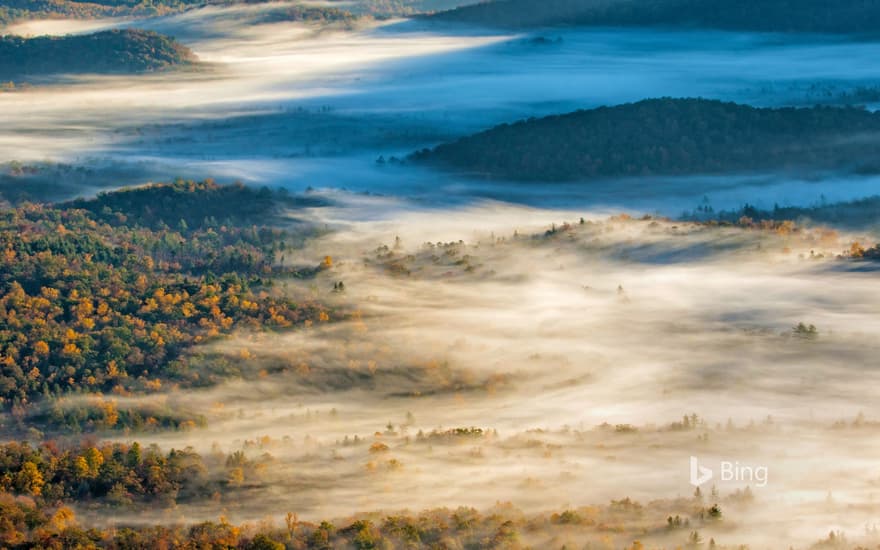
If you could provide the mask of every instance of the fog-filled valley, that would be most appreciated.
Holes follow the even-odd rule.
[[[804,105],[870,105],[876,102],[878,77],[869,60],[877,54],[876,43],[739,33],[631,31],[565,29],[512,34],[476,29],[446,28],[403,20],[320,25],[305,23],[252,24],[241,14],[269,8],[257,7],[211,7],[156,19],[118,22],[174,36],[197,55],[201,69],[148,74],[137,77],[61,75],[59,83],[33,82],[26,91],[0,96],[8,116],[2,138],[7,159],[36,164],[47,160],[94,169],[120,162],[146,170],[142,181],[179,176],[204,177],[286,186],[293,190],[328,187],[381,193],[407,185],[418,193],[439,188],[444,196],[466,193],[504,199],[510,185],[502,183],[490,189],[420,171],[376,166],[377,158],[404,157],[414,151],[505,122],[654,97],[707,97],[765,106]],[[772,184],[779,194],[771,199],[804,206],[821,197],[853,199],[871,185],[870,179],[856,177],[842,184],[831,174],[826,185],[807,185],[805,194],[790,191],[784,178]],[[26,22],[10,28],[31,34],[66,31],[57,23]],[[688,198],[691,207],[714,187],[711,182]],[[718,206],[733,207],[761,197],[739,196]],[[532,198],[516,193],[516,202],[540,201],[547,187]],[[675,194],[677,182],[657,182]],[[616,205],[607,196],[602,205]]]
[[[740,24],[601,27],[576,19],[540,26],[526,9],[492,27],[475,16],[522,4],[504,1],[433,15],[474,1],[183,2],[63,1],[32,4],[0,1],[0,77],[0,251],[0,548],[728,548],[863,549],[880,547],[880,408],[876,401],[880,297],[880,167],[877,163],[880,43],[870,35],[736,31]],[[870,26],[875,9],[867,2],[851,8]],[[797,21],[813,21],[817,4],[808,3]],[[600,6],[590,0],[572,0],[566,7]]]

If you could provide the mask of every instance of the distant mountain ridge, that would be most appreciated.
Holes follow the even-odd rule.
[[[493,0],[426,16],[429,20],[470,24],[493,27],[523,28],[549,26],[630,26],[689,27],[768,32],[862,33],[874,34],[880,31],[880,0],[841,0],[833,2],[826,0],[539,0]]]
[[[104,31],[88,35],[46,36],[30,38],[9,35],[0,37],[0,79],[10,79],[66,73],[124,73],[153,71],[193,63],[198,60],[191,50],[177,42],[173,38],[150,31],[134,29]]]
[[[482,177],[529,181],[564,181],[651,175],[678,175],[806,169],[870,169],[880,154],[880,114],[856,108],[815,107],[811,108],[760,108],[705,99],[675,99],[666,98],[595,109],[501,125],[480,133],[413,154],[409,160]]]

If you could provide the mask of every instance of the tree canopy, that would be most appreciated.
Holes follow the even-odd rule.
[[[0,79],[14,79],[26,76],[39,76],[63,73],[115,73],[146,72],[195,63],[196,57],[190,50],[170,37],[153,32],[135,29],[115,29],[86,35],[46,36],[27,38],[11,35],[0,37]]]
[[[770,32],[871,33],[880,32],[880,0],[844,0],[836,2],[821,0],[543,0],[539,2],[531,0],[494,0],[438,13],[430,16],[432,20],[473,24],[494,27],[517,27],[521,28],[564,25],[581,26],[638,26],[693,27]]]
[[[245,224],[261,215],[264,222],[271,220],[276,204],[284,204],[286,197],[266,190],[182,181],[171,184],[105,194],[95,199],[71,202],[58,207],[26,204],[18,208],[0,211],[0,252],[4,259],[0,272],[0,407],[24,406],[40,397],[56,397],[75,391],[157,391],[168,379],[183,384],[210,383],[210,376],[190,366],[190,348],[238,329],[268,330],[289,328],[309,321],[329,319],[327,312],[315,303],[301,302],[271,290],[273,276],[301,276],[297,268],[284,268],[278,260],[293,236],[274,226]]]
[[[859,108],[763,108],[703,99],[678,99],[662,98],[506,124],[410,156],[413,161],[442,166],[477,176],[515,180],[556,181],[651,175],[680,175],[742,171],[767,171],[791,169],[824,169],[862,167],[873,162],[880,150],[876,135],[880,128],[880,115]]]

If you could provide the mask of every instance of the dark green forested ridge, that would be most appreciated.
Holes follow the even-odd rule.
[[[170,37],[153,32],[135,29],[116,29],[87,35],[47,36],[28,38],[10,35],[0,37],[0,79],[12,79],[27,76],[37,76],[64,73],[120,73],[153,71],[192,63],[197,60],[191,51]]]
[[[766,171],[793,169],[863,168],[873,162],[880,150],[880,115],[862,109],[825,107],[770,109],[702,99],[673,99],[666,98],[595,109],[501,125],[483,132],[412,155],[411,160],[445,167],[484,177],[539,181],[651,175],[680,175],[737,171]]]
[[[220,185],[210,180],[199,182],[179,180],[171,184],[156,184],[145,186],[126,188],[100,194],[93,198],[74,200],[60,204],[59,208],[67,210],[81,209],[91,213],[95,219],[114,226],[145,227],[155,230],[171,227],[178,228],[182,222],[190,229],[202,228],[212,219],[231,225],[256,223],[263,225],[282,213],[287,208],[306,205],[317,205],[320,201],[291,197],[283,191],[276,192],[267,188],[255,189],[242,184]]]
[[[833,2],[822,0],[541,0],[496,0],[439,13],[431,16],[433,20],[506,27],[529,27],[563,25],[602,26],[642,26],[703,27],[723,29],[775,32],[875,33],[880,30],[880,0],[844,0]]]

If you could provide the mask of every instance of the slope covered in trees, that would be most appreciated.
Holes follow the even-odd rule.
[[[280,259],[293,235],[276,228],[235,222],[255,221],[261,212],[264,220],[271,220],[278,197],[272,193],[206,183],[179,182],[56,207],[28,205],[0,212],[0,253],[4,259],[0,272],[0,408],[23,408],[40,397],[60,396],[72,392],[114,391],[120,393],[157,390],[169,379],[183,384],[210,383],[212,376],[191,366],[190,348],[238,329],[263,330],[283,329],[330,318],[320,306],[271,291],[273,276],[300,276],[300,270],[284,268]],[[228,214],[252,201],[240,218]],[[153,208],[168,208],[162,215],[155,214]],[[181,217],[170,227],[172,215]]]
[[[430,16],[433,20],[502,27],[532,27],[566,25],[595,26],[639,26],[694,27],[771,32],[872,33],[880,32],[880,0],[843,0],[835,3],[822,0],[565,0],[495,0],[471,6],[467,6]]]
[[[6,0],[0,7],[0,24],[35,18],[66,18],[89,19],[107,17],[151,17],[177,13],[204,6],[230,6],[238,4],[269,4],[272,0],[81,0]],[[307,21],[314,22],[337,21],[347,21],[355,18],[350,13],[333,7],[317,6],[308,6],[297,4],[278,4],[266,12],[266,22],[283,21]]]
[[[66,210],[81,209],[91,213],[100,222],[116,226],[139,226],[155,230],[170,227],[206,228],[212,220],[233,226],[241,224],[268,223],[273,221],[274,216],[282,214],[285,209],[305,205],[316,206],[318,201],[292,197],[283,192],[273,192],[267,188],[255,189],[240,184],[228,185],[219,185],[211,180],[200,182],[178,180],[173,184],[157,184],[139,187],[126,188],[100,194],[92,199],[77,199],[58,206]]]
[[[502,125],[478,134],[414,154],[411,160],[445,167],[482,177],[540,181],[652,175],[680,175],[737,171],[770,171],[790,169],[829,169],[857,167],[871,162],[880,151],[880,115],[862,109],[825,107],[768,109],[701,99],[652,99],[630,104],[595,109]]]
[[[0,7],[0,23],[32,18],[51,18],[66,17],[83,19],[118,16],[152,16],[169,14],[204,5],[231,3],[227,0],[5,0]]]
[[[187,48],[169,37],[153,32],[134,29],[104,31],[88,35],[48,36],[30,38],[8,35],[0,38],[0,79],[12,79],[24,76],[38,76],[65,73],[124,73],[153,71],[192,63],[196,61],[194,54]]]

